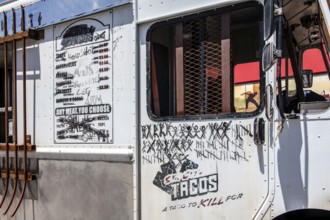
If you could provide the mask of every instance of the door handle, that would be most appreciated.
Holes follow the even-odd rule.
[[[262,118],[256,118],[254,122],[254,141],[256,145],[260,145],[264,144],[265,140],[265,120]]]
[[[266,116],[268,120],[271,120],[273,116],[273,90],[271,85],[269,83],[266,87]]]

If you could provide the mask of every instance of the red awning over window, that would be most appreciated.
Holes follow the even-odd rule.
[[[260,63],[258,62],[251,62],[247,63],[237,64],[234,68],[234,83],[237,84],[244,83],[255,82],[259,81],[260,77]],[[323,60],[321,52],[319,49],[309,49],[304,52],[303,57],[304,62],[303,63],[303,69],[309,69],[313,70],[314,74],[326,73],[326,68],[324,63]],[[285,77],[286,62],[284,57],[282,60],[281,75],[283,77]],[[290,59],[288,59],[288,73],[289,77],[292,77],[293,75],[292,65],[291,64]]]
[[[326,68],[324,63],[321,51],[318,49],[308,49],[310,50],[306,50],[303,54],[303,69],[309,69],[313,71],[315,73],[322,73],[326,72]]]

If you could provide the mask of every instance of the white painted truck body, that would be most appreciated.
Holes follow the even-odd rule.
[[[330,167],[330,140],[328,128],[330,124],[329,100],[319,101],[300,101],[299,106],[324,104],[323,109],[300,107],[299,112],[282,109],[277,101],[277,80],[278,66],[277,53],[287,57],[289,53],[278,44],[277,17],[271,19],[271,23],[266,24],[266,20],[271,17],[263,6],[274,1],[220,0],[124,0],[46,1],[8,1],[0,4],[0,12],[6,12],[7,34],[1,27],[0,35],[1,45],[7,44],[7,68],[4,63],[4,46],[0,46],[0,66],[2,76],[5,69],[12,74],[13,70],[13,40],[1,41],[15,34],[11,25],[12,7],[16,12],[16,32],[20,34],[22,12],[20,7],[24,5],[26,30],[43,31],[44,37],[37,40],[27,39],[26,52],[26,133],[31,136],[31,142],[36,149],[28,153],[28,171],[36,175],[36,180],[29,180],[25,196],[14,218],[19,219],[70,219],[157,220],[178,219],[189,220],[216,219],[229,220],[262,219],[297,219],[330,218],[330,179],[327,172]],[[221,43],[222,60],[228,58],[228,65],[222,64],[219,69],[240,64],[258,62],[257,80],[236,83],[245,87],[244,93],[239,95],[234,89],[229,90],[235,111],[199,114],[157,113],[156,98],[162,91],[153,88],[165,82],[154,77],[166,67],[157,65],[169,56],[168,72],[176,72],[178,76],[181,61],[171,55],[178,56],[182,47],[184,60],[191,59],[185,53],[187,46],[169,42],[178,36],[176,27],[183,27],[182,41],[189,38],[184,28],[191,21],[206,20],[213,16],[220,16],[224,21],[228,14],[236,31],[229,31],[233,37],[232,44]],[[291,28],[302,19],[297,13],[308,15],[322,14],[325,25],[315,41],[309,41],[310,26],[306,28],[301,24],[292,35],[296,40],[296,48],[314,47],[325,42],[325,51],[329,48],[325,37],[329,32],[329,1],[294,1],[284,1],[283,10],[274,10],[285,18]],[[17,38],[17,108],[11,100],[9,106],[1,106],[2,118],[0,123],[5,124],[4,113],[10,108],[17,109],[17,144],[24,143],[23,81],[22,40]],[[246,89],[251,81],[256,84],[258,101],[256,109],[248,110],[252,104],[244,100],[240,111],[233,97],[251,94]],[[8,220],[22,190],[21,179],[12,206],[9,202],[15,180],[11,177],[1,213],[9,206],[9,211],[2,218]],[[243,58],[237,57],[234,44],[244,45],[244,50],[254,49],[252,60],[250,53]],[[208,70],[211,65],[202,63],[206,82],[221,75]],[[165,85],[173,89],[164,98],[179,92],[179,78]],[[13,137],[15,120],[9,119],[8,136]],[[11,171],[15,158],[12,150],[9,155]],[[266,63],[266,54],[271,47],[271,62]],[[235,21],[241,22],[251,19],[250,23],[235,26]],[[6,151],[2,149],[0,156],[6,162]],[[324,96],[328,90],[329,78],[325,77],[326,82]],[[3,174],[2,192],[6,187],[6,178]],[[200,22],[200,28],[208,31],[208,26]],[[1,13],[0,22],[4,25],[5,16]],[[220,41],[227,41],[223,31]],[[319,75],[329,76],[329,69]],[[320,27],[313,19],[310,25]],[[2,171],[7,169],[4,161],[1,166]],[[229,28],[222,22],[221,30]],[[162,52],[165,45],[168,49],[163,56]],[[237,80],[231,79],[231,89]],[[206,36],[202,44],[210,42]],[[263,34],[268,27],[270,34]],[[173,107],[178,109],[178,100]],[[226,50],[227,45],[235,49]],[[257,41],[258,47],[251,46]],[[210,28],[208,36],[213,36]]]

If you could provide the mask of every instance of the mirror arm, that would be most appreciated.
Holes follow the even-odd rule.
[[[330,59],[328,56],[327,58],[327,55],[324,50],[324,48],[321,43],[319,50],[320,49],[324,62],[326,69],[326,70],[328,74],[329,80],[330,78],[330,69],[328,60]]]
[[[294,75],[295,82],[297,90],[297,94],[299,99],[299,101],[303,102],[304,100],[304,94],[302,85],[301,80],[300,72],[298,66],[298,57],[296,52],[295,51],[295,47],[293,44],[293,40],[291,30],[289,26],[287,25],[286,24],[285,32],[288,49],[289,56],[292,64],[292,67]]]
[[[327,55],[328,53],[329,60],[330,58],[330,46],[328,41],[327,40],[325,32],[327,30],[324,30],[323,25],[319,25],[321,36],[323,40],[325,48],[326,51],[324,51]],[[321,17],[319,14],[318,19],[318,23],[321,24],[322,24],[321,18],[319,17]],[[330,72],[329,74],[329,79],[330,77]],[[322,4],[321,1],[320,4]]]
[[[282,121],[286,119],[285,118],[283,103],[282,85],[281,80],[281,70],[282,48],[282,33],[283,29],[282,25],[283,21],[283,14],[282,12],[283,0],[278,0],[278,5],[276,8],[275,12],[277,11],[277,13],[275,13],[278,17],[277,32],[277,51],[281,52],[277,54],[277,70],[276,75],[278,82],[278,106],[280,111],[280,115],[282,119]]]
[[[283,7],[282,9],[283,3],[282,3],[281,7],[279,2],[278,1],[278,5],[275,5],[274,10],[274,16],[283,16]]]

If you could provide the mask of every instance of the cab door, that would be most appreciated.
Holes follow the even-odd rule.
[[[270,148],[270,123],[267,117],[264,99],[267,81],[265,73],[261,71],[260,59],[263,46],[263,6],[255,0],[251,2],[225,7],[160,22],[140,24],[139,28],[140,44],[140,131],[140,143],[139,154],[140,166],[141,220],[193,219],[247,219],[262,218],[270,205],[269,200],[271,196],[269,189],[270,170],[269,166]],[[147,55],[147,60],[141,59]]]

